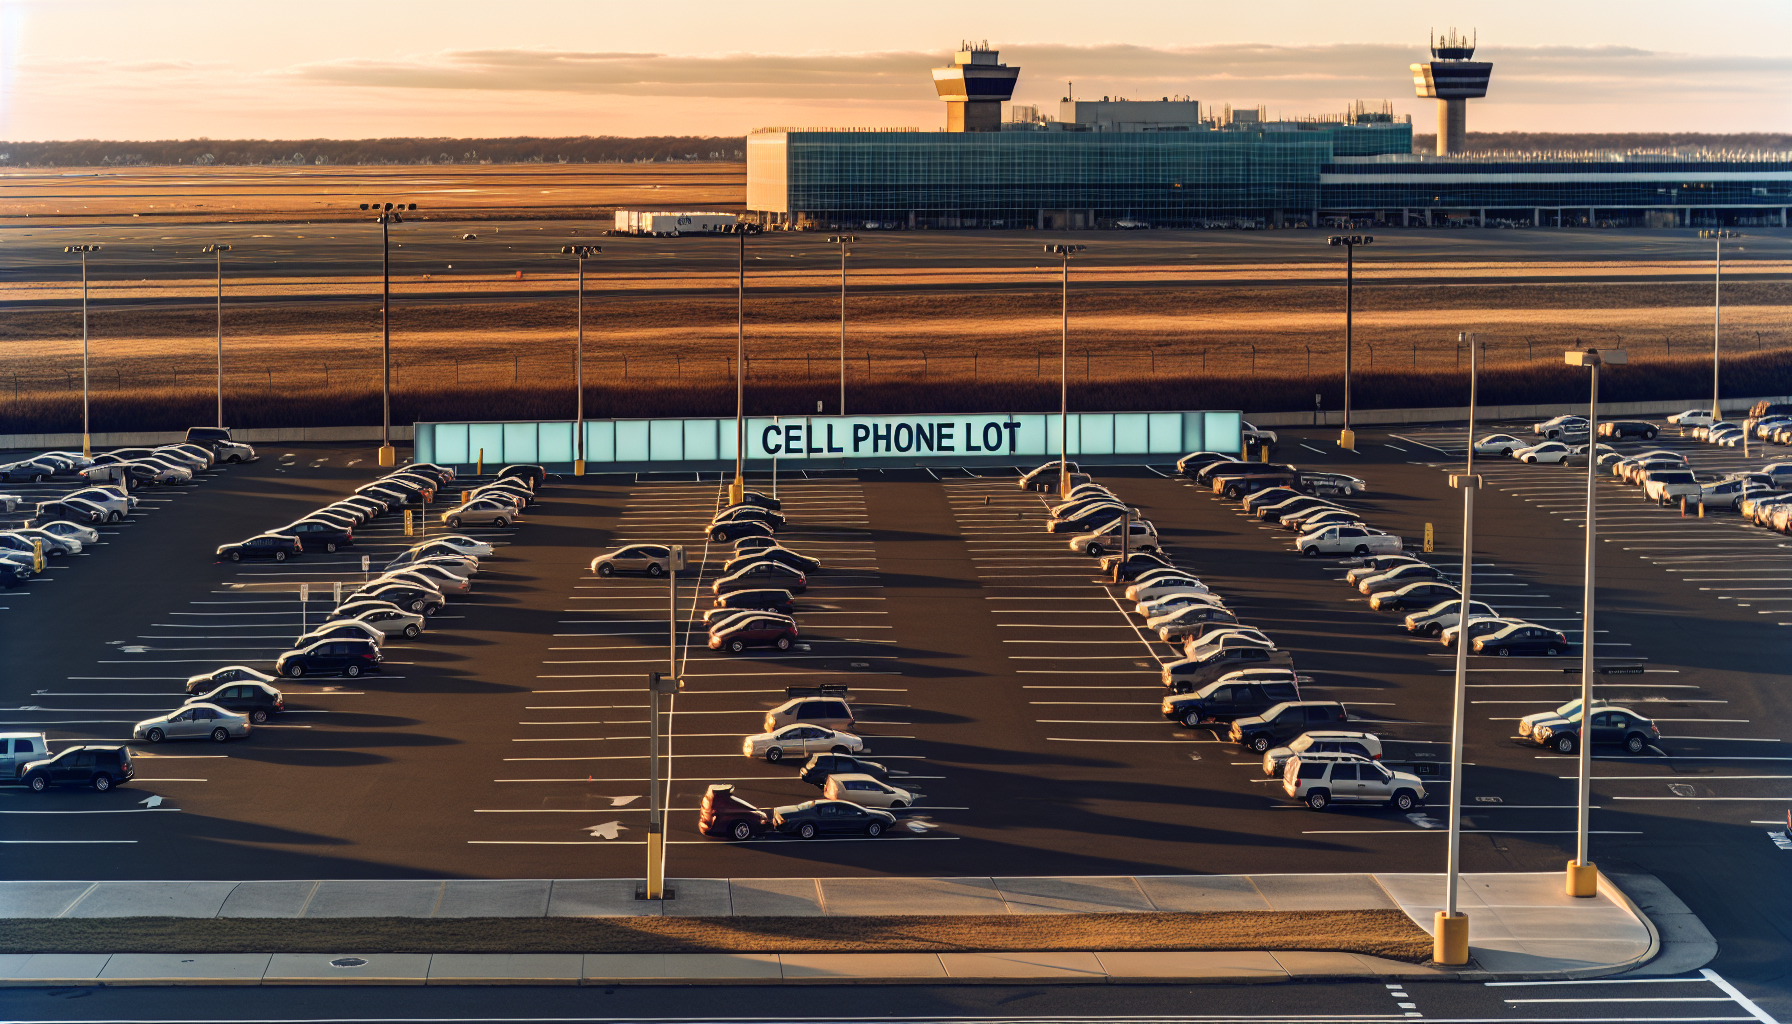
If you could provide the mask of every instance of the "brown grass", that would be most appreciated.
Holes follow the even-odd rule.
[[[168,952],[195,953],[247,952],[582,953],[1000,951],[1085,951],[1240,950],[1357,952],[1412,963],[1425,962],[1431,953],[1431,939],[1399,910],[1342,911],[827,917],[612,917],[590,918],[331,919],[177,918],[13,919],[0,935],[0,953]]]

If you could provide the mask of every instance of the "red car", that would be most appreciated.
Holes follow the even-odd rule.
[[[794,618],[773,613],[745,615],[730,621],[710,633],[708,647],[713,650],[726,650],[738,654],[749,647],[771,646],[781,651],[790,649],[799,634]]]
[[[707,790],[700,807],[699,830],[704,835],[726,837],[738,840],[746,840],[766,830],[769,824],[768,814],[734,794],[733,784],[711,784]]]

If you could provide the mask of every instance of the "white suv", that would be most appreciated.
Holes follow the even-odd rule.
[[[1400,812],[1412,811],[1424,802],[1427,790],[1417,776],[1391,770],[1373,760],[1352,754],[1314,754],[1309,752],[1289,758],[1283,773],[1283,789],[1288,796],[1301,801],[1314,810],[1322,810],[1333,802],[1356,803],[1381,803]]]

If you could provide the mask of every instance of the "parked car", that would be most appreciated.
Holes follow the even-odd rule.
[[[1179,474],[1192,479],[1205,467],[1218,463],[1239,461],[1236,456],[1215,452],[1201,451],[1185,455],[1177,461],[1176,467]]]
[[[732,784],[710,784],[701,802],[699,813],[699,832],[705,835],[731,838],[737,841],[745,841],[767,830],[770,823],[769,814],[738,796]]]
[[[526,481],[533,490],[539,489],[545,482],[547,475],[544,466],[533,464],[514,464],[503,467],[498,474],[499,479],[517,479]]]
[[[1293,466],[1268,463],[1240,463],[1237,469],[1212,475],[1210,485],[1214,493],[1235,500],[1255,491],[1277,486],[1290,486],[1299,480],[1299,471]]]
[[[819,753],[811,756],[801,770],[799,777],[803,782],[823,788],[832,774],[850,774],[863,775],[885,783],[890,782],[890,773],[884,765],[846,754],[828,753]]]
[[[1129,581],[1154,568],[1178,568],[1159,552],[1130,552],[1124,558],[1118,553],[1104,555],[1098,564],[1100,571],[1112,575],[1117,572],[1119,581]]]
[[[442,522],[451,529],[457,529],[464,525],[487,525],[497,528],[507,527],[516,518],[516,511],[510,504],[489,498],[478,498],[442,513]]]
[[[62,521],[91,526],[105,522],[109,516],[105,509],[79,499],[38,502],[35,506],[31,520],[39,526],[46,526],[53,522]]]
[[[731,520],[724,522],[712,523],[707,531],[712,541],[720,543],[733,542],[749,536],[771,536],[776,532],[770,523],[754,520]]]
[[[369,598],[357,595],[352,595],[345,598],[343,602],[330,610],[324,616],[327,621],[339,621],[358,617],[367,612],[375,610],[405,610],[391,600]]]
[[[1425,784],[1414,774],[1393,771],[1378,763],[1352,755],[1336,754],[1310,754],[1289,759],[1284,771],[1284,793],[1290,797],[1301,801],[1314,810],[1322,810],[1332,803],[1381,803],[1399,812],[1409,812],[1422,805],[1427,795]]]
[[[1185,606],[1146,622],[1147,631],[1156,633],[1164,643],[1179,644],[1190,635],[1198,633],[1203,623],[1220,622],[1234,623],[1238,621],[1235,613],[1223,607],[1204,604]]]
[[[1441,581],[1419,581],[1394,590],[1379,592],[1370,597],[1370,609],[1377,611],[1402,611],[1417,607],[1429,607],[1440,601],[1452,598],[1460,598],[1460,593],[1455,586]]]
[[[1633,420],[1607,420],[1599,424],[1598,433],[1600,437],[1619,439],[1631,437],[1639,437],[1645,441],[1653,440],[1659,434],[1659,427],[1647,421]]]
[[[1398,590],[1412,583],[1425,580],[1442,580],[1446,577],[1442,569],[1428,563],[1422,562],[1395,566],[1382,573],[1366,577],[1355,588],[1364,595],[1372,595],[1386,591]]]
[[[273,682],[275,677],[249,667],[240,665],[232,665],[188,677],[185,686],[185,692],[190,695],[195,695],[209,692],[223,685],[244,682],[267,684]]]
[[[1591,741],[1594,746],[1622,746],[1629,754],[1641,754],[1651,746],[1659,743],[1661,735],[1656,723],[1627,708],[1594,706]],[[1573,754],[1579,749],[1584,715],[1578,711],[1568,716],[1534,723],[1529,739],[1539,746],[1553,749],[1560,754]]]
[[[392,586],[406,587],[416,591],[427,603],[434,601],[445,607],[446,601],[445,592],[436,579],[422,574],[412,566],[384,573],[356,590],[357,595],[372,595],[374,590]],[[414,611],[426,611],[426,608],[413,608]]]
[[[1165,663],[1160,670],[1171,692],[1196,692],[1213,682],[1240,670],[1255,669],[1276,669],[1294,673],[1293,653],[1272,647],[1239,643],[1229,646],[1223,643],[1198,657],[1192,657]]]
[[[25,763],[20,771],[25,785],[34,792],[42,792],[54,785],[71,785],[90,786],[98,792],[107,792],[115,786],[127,783],[134,778],[134,767],[128,748],[121,746],[78,745],[67,747],[52,757]]]
[[[1074,552],[1099,557],[1111,550],[1119,550],[1122,546],[1122,527],[1127,529],[1127,546],[1133,551],[1150,552],[1158,551],[1158,535],[1154,524],[1148,521],[1138,521],[1127,524],[1117,519],[1088,532],[1079,534],[1069,540],[1069,549]]]
[[[22,504],[26,503],[26,499],[23,495],[9,494],[0,494],[0,513],[10,514]]]
[[[916,798],[910,791],[876,779],[869,775],[839,773],[830,775],[823,787],[823,797],[828,800],[848,801],[863,807],[885,808],[894,810],[907,808],[914,804]]]
[[[1512,454],[1514,458],[1525,463],[1539,463],[1549,464],[1564,462],[1570,454],[1570,445],[1557,441],[1549,441],[1520,449]]]
[[[423,546],[446,545],[454,549],[455,553],[477,558],[484,558],[494,554],[494,548],[490,543],[462,535],[444,535],[432,538]]]
[[[1229,457],[1225,460],[1208,463],[1196,469],[1192,478],[1196,485],[1205,488],[1210,488],[1215,477],[1225,474],[1245,470],[1249,465],[1235,457]],[[1292,486],[1293,480],[1283,482],[1282,486]]]
[[[1478,638],[1498,632],[1512,625],[1528,624],[1526,620],[1496,616],[1496,617],[1471,618],[1467,628],[1468,640],[1472,651],[1474,641]],[[1452,625],[1444,628],[1439,635],[1440,642],[1447,648],[1453,649],[1455,645],[1461,638],[1464,629],[1459,625]]]
[[[708,639],[708,647],[713,650],[726,650],[739,654],[750,647],[772,647],[780,651],[789,650],[799,634],[795,621],[787,616],[761,611],[753,611],[723,626],[711,627]]]
[[[1245,512],[1264,518],[1260,514],[1263,509],[1286,502],[1312,497],[1288,485],[1260,490],[1246,496],[1241,502],[1241,506]]]
[[[806,591],[806,578],[802,572],[776,561],[764,560],[754,562],[717,579],[711,583],[711,595],[721,595],[737,589],[763,589],[773,587],[800,594]]]
[[[1347,710],[1342,703],[1335,701],[1296,701],[1280,704],[1256,716],[1234,718],[1227,739],[1259,753],[1268,751],[1271,747],[1288,742],[1308,730],[1336,728],[1348,720]]]
[[[1079,504],[1078,511],[1066,517],[1047,520],[1044,530],[1049,534],[1079,534],[1116,520],[1128,513],[1128,506],[1116,500],[1101,499]]]
[[[139,504],[139,500],[127,492],[115,487],[101,486],[87,486],[67,494],[64,498],[75,498],[91,502],[104,508],[110,513],[114,513],[114,521],[121,519]]]
[[[1572,717],[1578,714],[1581,706],[1581,698],[1577,697],[1549,711],[1539,712],[1522,717],[1519,721],[1518,733],[1521,737],[1529,738],[1539,724],[1559,719]],[[1595,710],[1614,706],[1611,702],[1602,698],[1594,698],[1592,705]]]
[[[794,606],[791,593],[787,590],[775,588],[733,590],[714,598],[714,607],[705,613],[708,623],[710,613],[737,610],[760,610],[776,612],[787,616],[792,615]]]
[[[1317,730],[1304,733],[1285,746],[1274,747],[1263,754],[1263,773],[1269,777],[1281,777],[1290,758],[1304,755],[1333,753],[1354,755],[1369,760],[1381,760],[1383,753],[1382,743],[1376,735],[1368,732],[1335,730]]]
[[[47,735],[40,732],[0,731],[0,779],[8,782],[22,781],[24,766],[30,762],[44,759],[47,753]]]
[[[400,553],[383,567],[383,571],[388,572],[424,565],[436,566],[463,578],[469,578],[477,574],[479,567],[478,560],[470,556],[443,553],[423,554],[416,547]],[[444,548],[430,548],[438,552],[446,552],[453,549]]]
[[[55,475],[57,468],[54,464],[43,460],[27,459],[0,466],[0,473],[8,482],[18,482],[37,483],[48,479]]]
[[[210,703],[189,703],[174,711],[139,722],[133,727],[133,739],[157,744],[167,739],[199,739],[208,738],[220,743],[235,738],[247,738],[252,728],[249,717]]]
[[[383,648],[384,632],[354,618],[327,622],[323,625],[306,632],[294,642],[294,647],[301,649],[319,641],[339,639],[370,641]]]
[[[1416,556],[1401,554],[1372,555],[1361,559],[1358,565],[1347,572],[1344,580],[1354,589],[1366,578],[1382,574],[1396,566],[1410,564],[1426,564],[1423,559]]]
[[[1714,421],[1710,409],[1691,409],[1667,416],[1668,422],[1684,428],[1689,428],[1701,425],[1707,425]]]
[[[1514,452],[1528,446],[1529,443],[1510,434],[1498,433],[1483,436],[1474,442],[1475,454],[1493,454],[1503,456],[1509,456]]]
[[[755,520],[765,522],[780,530],[788,521],[781,513],[756,505],[743,503],[724,507],[712,516],[712,523],[740,520]]]
[[[1177,609],[1194,605],[1224,607],[1223,600],[1218,596],[1204,589],[1197,590],[1190,589],[1169,591],[1135,605],[1135,613],[1148,620],[1165,615]]]
[[[49,521],[38,528],[58,536],[78,540],[83,546],[97,544],[99,539],[99,532],[91,527],[63,520]]]
[[[1299,699],[1297,678],[1290,669],[1256,670],[1232,673],[1185,694],[1176,692],[1176,683],[1165,666],[1164,681],[1167,692],[1160,705],[1164,717],[1191,727],[1209,723],[1228,723],[1235,718],[1255,716],[1286,701]]]
[[[1336,495],[1349,496],[1367,493],[1367,481],[1345,473],[1304,471],[1299,476],[1299,486],[1306,491],[1318,495]]]
[[[386,602],[377,602],[381,606],[363,608],[350,617],[338,621],[357,622],[376,630],[386,637],[399,636],[412,640],[423,633],[426,620],[422,614],[408,611]]]
[[[1405,617],[1404,625],[1408,633],[1433,637],[1440,637],[1446,628],[1457,624],[1461,611],[1461,601],[1442,601],[1423,611],[1414,611]],[[1498,617],[1498,613],[1487,603],[1470,600],[1469,619]]]
[[[1280,528],[1298,533],[1310,532],[1327,525],[1351,524],[1362,525],[1358,514],[1353,511],[1336,505],[1326,504],[1312,506],[1283,515],[1275,521]]]
[[[0,559],[0,589],[9,590],[27,582],[34,574],[29,566],[22,566],[12,561]]]
[[[471,591],[471,580],[448,567],[427,560],[417,562],[385,572],[379,579],[408,580],[425,584],[444,594],[465,594]]]
[[[1676,502],[1683,497],[1694,499],[1703,491],[1703,483],[1691,469],[1650,470],[1643,484],[1645,497],[1661,505]]]
[[[1509,625],[1504,629],[1475,638],[1471,650],[1477,654],[1490,654],[1502,657],[1513,655],[1537,655],[1553,656],[1570,653],[1571,648],[1565,635],[1559,631],[1531,623]]]
[[[305,675],[338,674],[353,678],[365,673],[378,672],[383,658],[378,644],[365,640],[336,639],[314,643],[304,648],[289,651],[279,656],[276,662],[276,674],[297,679]]]
[[[221,545],[215,550],[219,559],[237,562],[253,558],[267,558],[278,562],[302,555],[304,551],[303,543],[294,535],[269,533],[258,535],[237,543]]]
[[[1056,460],[1043,464],[1022,475],[1017,484],[1022,490],[1050,490],[1057,486],[1060,473],[1060,462]],[[1068,463],[1065,468],[1072,474],[1080,473],[1080,467],[1075,463]]]
[[[1219,650],[1242,647],[1254,647],[1266,649],[1275,649],[1274,641],[1265,633],[1256,627],[1230,624],[1216,624],[1220,627],[1200,635],[1188,637],[1184,643],[1185,658],[1197,662],[1203,657]]]
[[[1532,433],[1550,439],[1556,439],[1576,434],[1584,436],[1588,432],[1589,424],[1586,418],[1571,414],[1563,414],[1534,425]]]
[[[787,756],[802,757],[821,752],[855,754],[863,748],[863,740],[856,735],[806,724],[795,724],[765,733],[744,737],[742,745],[743,755],[750,757],[763,757],[767,762],[777,763]]]
[[[427,616],[434,616],[446,605],[445,597],[432,588],[414,583],[380,579],[373,581],[354,592],[352,596],[358,599],[371,599],[391,603],[401,608]]]
[[[773,830],[806,839],[822,834],[853,833],[876,837],[895,826],[896,816],[884,810],[866,808],[854,803],[838,800],[819,800],[775,808],[772,814]]]
[[[1142,603],[1172,593],[1209,593],[1210,589],[1193,576],[1172,573],[1157,575],[1148,580],[1132,583],[1125,592],[1125,597],[1129,600]]]
[[[41,528],[26,528],[16,530],[0,531],[0,547],[30,555],[40,549],[46,558],[78,553],[83,546],[80,542],[59,536]]]
[[[293,536],[299,539],[302,545],[321,549],[327,553],[333,553],[341,548],[354,546],[354,536],[352,530],[318,516],[297,521],[279,529],[277,534]]]
[[[840,732],[857,733],[856,719],[848,701],[840,697],[808,696],[791,699],[766,713],[763,725],[764,731],[770,733],[790,724],[809,724]]]
[[[1323,554],[1339,555],[1344,554],[1366,555],[1399,553],[1403,541],[1400,537],[1363,526],[1341,524],[1325,526],[1297,537],[1296,548],[1306,557],[1316,557]]]

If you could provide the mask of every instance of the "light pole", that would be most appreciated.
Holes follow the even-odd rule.
[[[1722,421],[1719,399],[1719,363],[1720,351],[1719,347],[1721,318],[1721,256],[1722,232],[1717,232],[1714,238],[1714,316],[1713,339],[1713,390],[1712,423]]]
[[[390,385],[391,381],[390,324],[389,226],[393,223],[402,223],[402,212],[416,210],[416,204],[388,203],[361,203],[360,210],[373,212],[382,229],[382,444],[378,453],[378,464],[383,467],[395,466],[395,450],[391,443]]]
[[[561,253],[576,257],[578,270],[577,299],[577,329],[575,355],[575,381],[576,395],[574,476],[584,476],[586,465],[584,444],[583,409],[582,358],[583,336],[584,262],[602,251],[601,246],[589,245],[562,246]]]
[[[678,572],[686,566],[686,549],[681,545],[673,545],[670,553],[668,577],[669,591],[669,662],[666,674],[655,672],[649,674],[650,722],[650,772],[649,815],[645,885],[639,897],[648,900],[664,900],[668,895],[664,888],[664,866],[665,858],[660,753],[662,744],[660,698],[674,696],[682,689],[683,683],[677,672],[678,637],[676,613]]]
[[[1600,365],[1627,363],[1627,352],[1621,349],[1599,350],[1565,352],[1565,364],[1590,368],[1589,436],[1584,559],[1581,688],[1580,706],[1581,730],[1577,740],[1579,785],[1576,828],[1577,846],[1576,858],[1567,865],[1566,893],[1575,897],[1596,896],[1598,873],[1589,856],[1590,782],[1592,719],[1592,683],[1595,672],[1595,607],[1596,481],[1598,466],[1596,439],[1598,435],[1597,410]]]
[[[1359,245],[1373,244],[1373,236],[1339,235],[1328,237],[1328,245],[1346,248],[1346,330],[1345,335],[1343,424],[1338,446],[1354,451],[1354,433],[1350,426],[1353,341],[1354,248]]]
[[[728,226],[727,232],[737,235],[738,242],[737,313],[737,348],[736,365],[737,387],[737,458],[736,475],[730,487],[729,501],[731,505],[740,503],[744,497],[744,456],[746,447],[744,425],[744,304],[746,240],[748,235],[759,233],[759,225],[742,222]]]
[[[1462,774],[1465,721],[1467,656],[1469,635],[1467,628],[1471,612],[1474,495],[1482,480],[1473,471],[1475,421],[1478,385],[1478,338],[1473,335],[1459,335],[1459,344],[1466,339],[1470,352],[1471,382],[1467,431],[1467,462],[1464,473],[1450,476],[1451,486],[1463,490],[1462,560],[1454,678],[1449,787],[1450,798],[1446,864],[1446,896],[1444,909],[1436,913],[1434,925],[1434,962],[1447,965],[1465,965],[1468,960],[1468,917],[1458,911],[1460,856]]]
[[[231,250],[231,245],[219,243],[205,246],[201,252],[214,255],[216,266],[216,342],[217,364],[217,427],[224,427],[222,400],[224,374],[223,367],[222,324],[222,276],[221,261],[223,253]]]
[[[1061,256],[1062,264],[1061,291],[1061,334],[1062,342],[1061,355],[1060,482],[1060,497],[1067,498],[1070,488],[1067,455],[1067,429],[1068,407],[1067,399],[1068,321],[1068,268],[1071,257],[1086,250],[1086,246],[1081,244],[1055,244],[1043,246],[1044,252]]]
[[[64,253],[80,253],[82,280],[82,359],[83,379],[82,396],[83,418],[83,455],[88,457],[92,455],[91,448],[89,414],[89,387],[88,364],[89,360],[88,319],[88,285],[87,254],[101,251],[101,245],[96,244],[64,246]]]
[[[848,245],[859,241],[854,235],[831,236],[829,242],[840,244],[840,395],[838,416],[846,415],[846,365],[847,281],[847,269]]]

